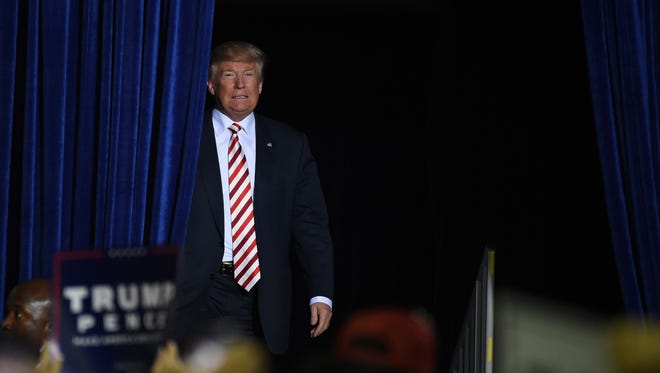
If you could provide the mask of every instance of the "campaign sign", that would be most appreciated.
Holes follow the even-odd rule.
[[[177,247],[156,247],[62,252],[55,254],[53,282],[53,338],[58,343],[64,359],[62,373],[128,373],[149,372],[159,346],[163,345],[171,312],[171,307],[175,294]]]

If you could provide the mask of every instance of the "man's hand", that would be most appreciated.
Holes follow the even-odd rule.
[[[330,307],[326,304],[322,302],[316,302],[310,305],[311,315],[311,324],[312,328],[310,332],[312,339],[320,335],[328,329],[332,315],[332,311]]]

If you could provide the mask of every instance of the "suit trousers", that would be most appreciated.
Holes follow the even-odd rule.
[[[213,284],[209,290],[208,301],[208,313],[212,319],[220,320],[224,326],[233,327],[238,334],[243,336],[254,337],[263,341],[263,334],[259,322],[257,307],[257,294],[259,286],[258,284],[249,292],[245,291],[233,278],[232,276],[217,274],[214,275]],[[292,364],[290,354],[277,354],[269,353],[272,373],[290,373]]]
[[[231,275],[217,273],[213,277],[207,300],[207,313],[212,320],[221,320],[224,324],[231,328],[240,335],[252,337],[260,335],[259,319],[257,314],[256,299],[257,285],[249,292],[240,286]]]

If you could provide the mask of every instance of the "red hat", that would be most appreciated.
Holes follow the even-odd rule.
[[[364,364],[371,366],[400,370],[407,373],[434,373],[436,363],[436,340],[433,321],[425,313],[394,307],[383,307],[366,310],[360,310],[351,315],[339,331],[335,339],[334,352],[337,358],[342,360]]]

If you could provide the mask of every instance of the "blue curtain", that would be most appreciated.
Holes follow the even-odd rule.
[[[657,318],[660,307],[660,135],[658,82],[660,63],[660,36],[656,21],[660,21],[659,4],[653,0],[581,0],[589,75],[601,163],[612,238],[626,310],[629,315]]]
[[[213,25],[214,1],[122,0],[111,1],[32,0],[26,2],[0,1],[0,117],[2,121],[0,136],[0,303],[4,306],[9,277],[16,276],[15,282],[30,278],[51,276],[53,254],[60,251],[85,249],[183,244],[205,100],[205,84]]]

